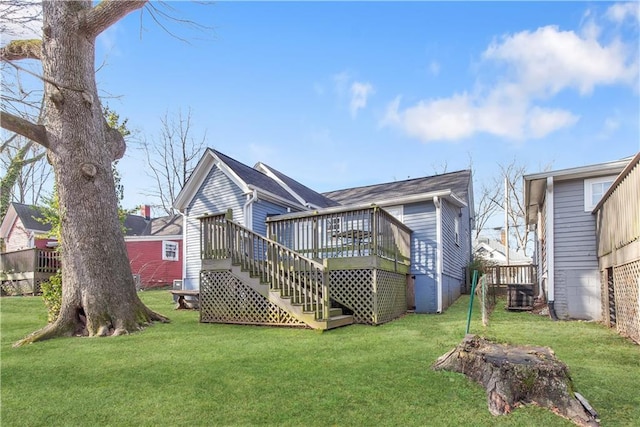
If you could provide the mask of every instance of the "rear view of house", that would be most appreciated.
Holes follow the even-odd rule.
[[[408,306],[424,313],[444,311],[459,295],[464,279],[463,269],[471,257],[472,191],[470,170],[430,177],[342,190],[321,194],[263,163],[250,167],[212,149],[206,152],[173,205],[184,215],[185,266],[183,282],[185,289],[200,289],[201,320],[233,323],[284,324],[329,328],[353,322],[372,324],[384,323],[405,313]]]
[[[601,320],[601,301],[600,278],[596,240],[596,219],[592,212],[608,189],[628,163],[630,159],[609,162],[568,169],[532,174],[524,176],[526,223],[536,234],[536,249],[540,291],[545,295],[550,307],[551,313],[561,319]]]

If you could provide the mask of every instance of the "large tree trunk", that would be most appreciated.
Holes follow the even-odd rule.
[[[117,335],[136,330],[153,321],[166,321],[166,318],[148,309],[137,296],[131,272],[118,213],[118,204],[112,172],[112,161],[124,155],[124,140],[105,125],[95,81],[94,57],[95,31],[88,31],[82,16],[92,9],[91,1],[52,1],[43,3],[43,71],[46,83],[46,125],[49,148],[48,157],[54,169],[60,206],[63,287],[62,304],[58,320],[24,339],[18,345],[55,336],[79,334],[93,336]]]
[[[573,385],[566,365],[557,359],[551,349],[546,347],[513,346],[494,343],[474,335],[467,335],[458,346],[439,358],[432,367],[437,370],[446,370],[463,373],[486,388],[489,411],[494,415],[506,414],[519,405],[534,404],[547,408],[581,426],[599,426],[597,414],[579,394],[574,392]]]

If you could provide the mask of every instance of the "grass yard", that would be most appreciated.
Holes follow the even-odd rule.
[[[484,390],[460,374],[432,371],[429,365],[463,339],[469,298],[464,296],[443,315],[411,315],[378,327],[355,325],[323,333],[310,330],[209,324],[199,324],[197,311],[174,311],[171,296],[165,291],[143,291],[142,299],[154,309],[171,317],[173,323],[153,326],[140,333],[122,337],[57,339],[14,349],[10,344],[47,322],[45,309],[40,297],[1,298],[1,426],[197,426],[201,425],[356,426],[568,426],[572,424],[538,407],[519,408],[507,416],[495,418],[488,413]],[[580,322],[558,322],[526,313],[510,313],[498,308],[492,316],[489,328],[482,328],[477,311],[470,331],[505,342],[550,346],[570,368],[578,391],[600,412],[603,426],[637,426],[640,422],[640,349],[599,324]]]

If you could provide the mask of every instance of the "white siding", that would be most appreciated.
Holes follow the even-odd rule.
[[[200,247],[200,221],[196,218],[210,212],[210,214],[224,212],[228,209],[233,209],[233,221],[244,224],[243,209],[246,197],[238,187],[218,168],[214,166],[190,203],[185,219],[186,235],[185,245],[187,250],[183,285],[185,289],[199,289],[199,273],[201,268]]]

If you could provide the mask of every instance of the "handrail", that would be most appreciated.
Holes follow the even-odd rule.
[[[4,273],[25,273],[29,272],[40,273],[56,273],[60,266],[60,255],[58,251],[35,248],[30,248],[22,250],[4,253],[0,254],[0,271]]]
[[[301,304],[304,311],[314,312],[316,319],[329,319],[329,291],[327,274],[324,265],[300,254],[275,241],[266,238],[228,219],[223,215],[214,215],[201,218],[202,243],[201,248],[202,259],[220,259],[231,258],[233,264],[240,265],[241,269],[269,284],[270,290],[279,291],[282,297],[289,298],[295,304]]]

